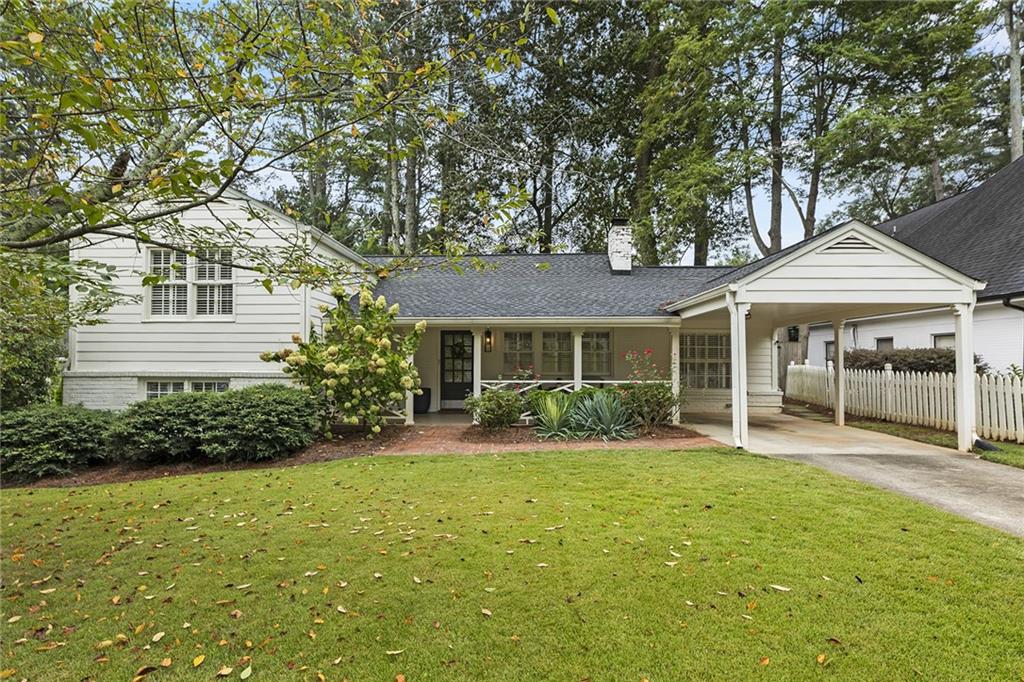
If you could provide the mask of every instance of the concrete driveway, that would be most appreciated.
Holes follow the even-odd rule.
[[[896,492],[1024,538],[1024,470],[985,461],[947,449],[852,427],[843,427],[788,415],[751,415],[749,451],[812,465]],[[687,415],[686,426],[728,445],[732,445],[731,418],[728,414]]]

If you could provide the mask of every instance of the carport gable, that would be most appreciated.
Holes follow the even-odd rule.
[[[775,302],[798,303],[886,303],[893,302],[944,305],[973,302],[975,291],[983,288],[984,284],[939,262],[928,256],[857,221],[851,221],[809,242],[733,283],[737,301],[753,303]]]

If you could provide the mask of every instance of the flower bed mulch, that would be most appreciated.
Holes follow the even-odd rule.
[[[439,454],[462,454],[491,453],[542,450],[641,448],[658,447],[672,449],[721,445],[683,427],[665,426],[632,440],[605,442],[599,439],[565,441],[539,440],[531,427],[522,426],[505,429],[487,429],[466,425],[415,425],[409,426],[387,426],[374,439],[366,439],[364,431],[339,429],[333,440],[321,440],[288,458],[258,462],[238,462],[225,464],[214,462],[184,462],[168,464],[155,464],[128,462],[87,467],[61,477],[51,477],[23,484],[27,487],[73,487],[138,481],[162,477],[291,466],[371,455]],[[2,481],[5,487],[12,485],[7,481]]]

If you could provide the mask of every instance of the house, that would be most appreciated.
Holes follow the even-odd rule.
[[[319,305],[336,303],[328,288],[278,286],[269,293],[259,282],[262,276],[242,268],[222,265],[238,259],[231,251],[243,242],[248,249],[302,249],[306,258],[360,276],[367,261],[334,239],[238,192],[228,192],[207,207],[193,208],[184,213],[181,223],[219,230],[230,221],[244,230],[246,235],[233,234],[216,253],[189,255],[124,239],[110,239],[91,245],[76,245],[72,257],[97,260],[117,267],[118,289],[134,298],[109,310],[104,324],[78,327],[70,332],[67,366],[63,378],[63,402],[101,409],[121,409],[136,401],[182,391],[220,391],[264,382],[285,380],[279,368],[259,360],[259,353],[289,345],[294,333],[304,334],[320,319]],[[143,287],[142,278],[148,274],[168,276],[164,283]]]
[[[975,188],[895,219],[876,225],[875,229],[941,261],[988,283],[985,290],[979,293],[974,316],[975,351],[995,372],[1004,372],[1013,364],[1024,368],[1024,158],[1009,165]],[[895,315],[871,316],[848,320],[846,326],[847,347],[878,349],[903,348],[952,348],[955,341],[953,321],[946,309],[927,309]],[[821,366],[834,359],[834,343],[831,325],[811,325],[807,350],[809,363]]]
[[[466,396],[510,384],[511,375],[533,365],[535,380],[514,382],[567,391],[628,381],[623,352],[649,350],[675,392],[685,391],[689,411],[731,411],[735,445],[746,447],[750,413],[780,411],[782,402],[774,344],[779,327],[831,319],[838,347],[844,345],[846,320],[942,307],[956,322],[957,357],[971,358],[975,293],[984,289],[984,283],[881,231],[854,220],[748,265],[735,268],[634,267],[630,225],[620,220],[610,225],[607,254],[482,255],[479,268],[455,268],[431,258],[379,280],[380,259],[362,257],[267,207],[258,206],[263,219],[253,221],[252,200],[236,193],[199,212],[186,214],[183,220],[253,222],[251,239],[269,246],[291,234],[306,240],[312,256],[332,262],[339,272],[364,276],[388,302],[401,304],[400,326],[427,320],[429,330],[413,360],[430,395],[426,411],[459,408]],[[71,364],[65,375],[65,402],[116,409],[134,401],[186,390],[224,390],[251,383],[284,378],[257,358],[260,352],[290,344],[292,334],[304,335],[320,323],[318,307],[329,294],[311,287],[266,291],[226,245],[215,257],[191,256],[122,240],[81,248],[76,255],[117,264],[123,287],[140,298],[111,312],[108,324],[76,330],[71,340]],[[972,416],[958,424],[959,444],[964,451],[973,445],[974,385],[965,361],[956,394],[959,413]],[[416,419],[412,393],[397,410],[408,424]],[[151,289],[140,286],[144,273],[173,275]],[[837,393],[840,404],[845,391],[839,371]]]

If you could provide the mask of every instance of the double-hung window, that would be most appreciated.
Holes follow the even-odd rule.
[[[554,376],[572,376],[573,370],[573,349],[571,331],[543,331],[542,336],[542,349],[541,372],[545,379]]]
[[[150,295],[150,316],[187,316],[189,312],[188,307],[187,258],[186,253],[163,249],[152,249],[150,253],[150,274],[164,279],[161,283],[153,285]]]
[[[529,331],[505,331],[503,335],[503,372],[510,373],[531,368],[534,364],[533,353],[533,334]]]
[[[196,315],[229,316],[234,313],[234,287],[231,263],[232,250],[227,247],[217,249],[202,249],[197,252],[195,272]]]
[[[722,389],[731,388],[731,359],[730,338],[728,334],[701,333],[697,334],[683,334],[681,341],[681,378],[684,385],[689,388],[704,389]]]
[[[612,363],[611,332],[587,331],[582,334],[582,371],[584,376],[591,376],[602,377],[611,375]]]
[[[149,274],[163,278],[159,283],[152,285],[149,297],[149,317],[154,318],[198,319],[216,317],[229,317],[234,314],[234,281],[232,265],[232,248],[199,249],[194,258],[183,252],[160,248],[149,250]]]

